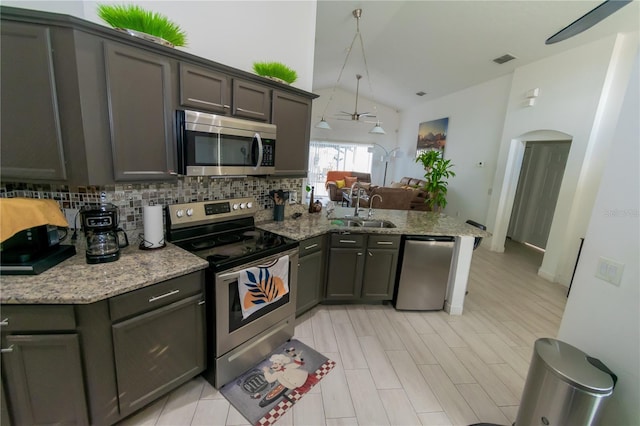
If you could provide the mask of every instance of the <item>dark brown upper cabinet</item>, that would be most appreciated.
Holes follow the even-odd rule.
[[[214,113],[226,115],[230,114],[230,79],[227,75],[189,64],[179,63],[180,75],[180,105],[187,107],[209,111]]]
[[[233,116],[268,122],[271,120],[271,89],[268,87],[237,79],[233,79],[233,99],[232,114]]]
[[[127,46],[114,43],[105,43],[105,56],[110,132],[115,180],[119,181],[167,179],[175,168],[173,164],[173,116],[171,109],[171,61],[165,57]]]
[[[307,176],[311,118],[311,99],[278,90],[273,90],[272,121],[277,127],[276,156],[275,163],[276,175],[297,176]]]
[[[52,46],[50,29],[43,26],[11,22],[3,22],[1,26],[2,47],[0,51],[1,55],[1,134],[0,172],[3,178],[64,180],[67,176],[60,121],[56,83],[52,54]]]

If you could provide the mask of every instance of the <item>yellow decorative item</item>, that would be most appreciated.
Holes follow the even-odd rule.
[[[68,227],[69,225],[59,206],[55,200],[50,200],[23,198],[0,198],[0,242],[3,242],[17,233],[26,229],[47,224],[62,227]]]
[[[340,189],[344,188],[346,184],[345,181],[346,180],[337,180],[336,183],[337,188]]]

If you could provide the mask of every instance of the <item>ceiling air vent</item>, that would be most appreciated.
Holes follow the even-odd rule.
[[[494,59],[492,61],[498,64],[503,64],[514,59],[516,59],[516,57],[510,54],[506,54],[502,56]]]

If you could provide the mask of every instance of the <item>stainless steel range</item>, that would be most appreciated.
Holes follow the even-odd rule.
[[[235,199],[168,205],[166,211],[167,240],[209,261],[209,266],[206,273],[207,339],[207,370],[203,375],[217,389],[244,372],[293,335],[294,330],[297,283],[298,242],[255,227],[254,216],[258,208],[254,199],[250,198]],[[284,290],[287,286],[277,275],[288,277],[288,293]],[[263,293],[263,285],[271,289]]]

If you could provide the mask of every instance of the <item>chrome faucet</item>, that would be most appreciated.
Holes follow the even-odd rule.
[[[359,210],[360,192],[361,188],[362,190],[361,184],[357,181],[352,184],[352,185],[350,189],[350,197],[352,204],[353,202],[353,192],[355,187],[357,187],[356,196],[355,208],[354,213],[354,217],[358,217],[359,215]]]
[[[372,217],[374,212],[373,211],[372,204],[373,206],[373,200],[375,197],[379,197],[382,204],[383,199],[381,195],[379,194],[375,194],[369,198],[369,206],[368,213],[367,217],[368,219]]]

